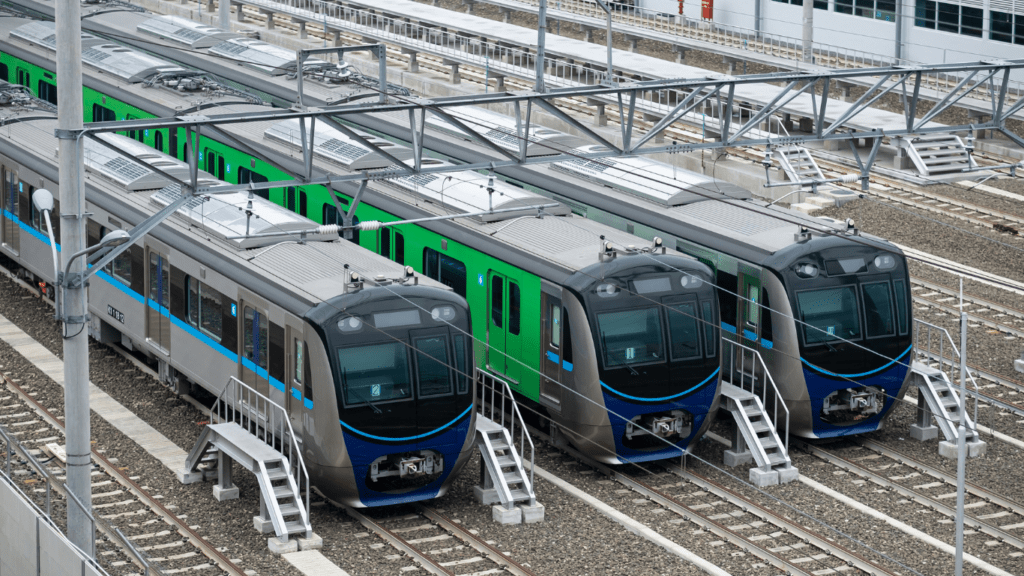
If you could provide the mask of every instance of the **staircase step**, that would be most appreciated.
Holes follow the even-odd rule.
[[[293,534],[303,533],[307,531],[307,527],[304,523],[300,522],[285,522],[285,532],[290,535]]]
[[[787,462],[789,461],[786,455],[780,452],[769,453],[768,456],[769,463],[773,466]]]
[[[522,489],[511,490],[511,494],[513,502],[527,501],[531,499],[530,494],[526,491]]]
[[[770,432],[771,428],[765,420],[760,420],[752,423],[752,427],[755,433],[755,434],[759,435],[765,432]]]
[[[286,517],[298,515],[305,510],[299,508],[296,504],[292,503],[280,505],[279,510],[282,516],[282,517]]]
[[[521,475],[518,471],[509,472],[503,473],[503,477],[506,484],[509,485],[517,484],[521,483],[523,479]]]
[[[273,490],[275,498],[280,499],[286,497],[295,496],[291,489],[289,485],[281,485],[279,486],[273,486]]]
[[[761,439],[760,437],[759,442],[766,452],[779,447],[779,443],[775,439],[771,437],[766,437]]]
[[[501,468],[505,468],[509,467],[516,466],[515,459],[510,455],[496,456],[496,461],[497,465]]]
[[[491,446],[493,450],[497,451],[501,450],[502,451],[509,450],[510,448],[509,444],[503,440],[498,440],[496,441],[492,441]]]
[[[272,482],[276,481],[283,480],[289,477],[288,471],[282,468],[269,468],[266,474],[267,478]]]

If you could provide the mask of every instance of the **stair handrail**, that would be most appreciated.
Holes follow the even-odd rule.
[[[530,468],[529,472],[530,480],[529,488],[531,496],[531,504],[534,504],[535,494],[534,474],[535,454],[535,448],[531,437],[526,432],[525,422],[515,401],[511,387],[507,381],[476,366],[474,373],[475,379],[484,388],[481,392],[480,398],[487,400],[488,387],[490,391],[490,408],[488,409],[485,402],[481,401],[477,407],[478,414],[500,424],[503,428],[507,428],[513,441],[518,427],[520,438],[520,446],[524,453],[528,444],[530,452]],[[506,426],[506,397],[511,408],[510,417]],[[486,385],[487,379],[491,379],[497,384],[490,386]],[[495,394],[500,395],[500,407],[495,400]],[[495,412],[500,412],[500,421],[495,419]],[[497,382],[502,385],[499,392]]]
[[[268,445],[276,448],[275,441],[280,441],[282,452],[288,460],[303,500],[307,527],[310,521],[310,484],[309,475],[295,434],[286,410],[280,405],[232,375],[210,409],[211,423],[234,422]],[[237,389],[240,394],[231,394]],[[287,455],[283,452],[287,445]]]
[[[915,357],[926,361],[930,360],[939,362],[939,371],[944,372],[947,361],[945,354],[946,342],[955,355],[950,355],[948,362],[949,366],[948,379],[951,384],[959,381],[959,376],[955,375],[954,368],[959,368],[961,363],[961,353],[949,333],[946,329],[914,317],[913,345]],[[980,393],[980,388],[968,366],[964,371],[974,388],[974,393],[976,400]],[[971,425],[973,432],[977,433],[978,413],[978,402],[975,401],[973,421]],[[927,335],[926,341],[927,345],[923,350],[920,346],[922,342],[920,334],[923,329]],[[932,350],[933,336],[938,340],[939,351],[938,355]],[[966,402],[967,398],[962,398],[961,402]]]
[[[759,364],[761,371],[774,393],[771,414],[771,420],[784,445],[786,453],[788,458],[790,412],[762,357],[758,351],[739,342],[731,340],[723,334],[721,338],[722,348],[722,360],[723,364],[722,375],[723,382],[736,386],[756,396],[759,395],[754,386],[756,379],[756,369]],[[735,382],[736,365],[735,358],[736,348],[740,348],[740,382],[738,386]],[[767,397],[768,386],[763,386],[760,394],[762,405],[767,413],[768,409]],[[742,375],[746,373],[748,355],[750,359],[751,376],[749,390],[746,385]],[[779,420],[780,408],[784,418],[785,432],[784,437],[779,428]],[[725,353],[728,345],[728,354]]]

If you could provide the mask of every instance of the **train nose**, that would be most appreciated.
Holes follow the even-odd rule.
[[[885,391],[873,386],[867,386],[837,390],[824,399],[822,410],[822,416],[826,421],[840,418],[850,420],[857,420],[881,413],[885,404]]]
[[[667,413],[643,414],[635,417],[626,424],[625,437],[628,441],[643,436],[653,436],[661,438],[688,436],[690,431],[690,420],[687,413],[677,410]]]

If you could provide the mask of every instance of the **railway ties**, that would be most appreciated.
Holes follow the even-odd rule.
[[[421,503],[398,508],[405,514],[382,517],[377,511],[370,512],[345,506],[346,513],[388,544],[374,543],[371,548],[382,547],[389,544],[398,550],[398,554],[386,556],[387,560],[398,561],[405,557],[411,558],[417,564],[400,568],[401,572],[423,569],[432,574],[448,576],[479,576],[503,574],[518,576],[533,576],[532,572],[509,558],[490,542],[485,541],[459,525],[459,521],[449,519],[440,512]]]
[[[164,574],[184,573],[197,574],[243,574],[225,555],[225,549],[215,550],[207,543],[196,544],[195,526],[188,526],[186,515],[175,515],[176,506],[160,503],[164,496],[149,493],[150,488],[139,484],[140,476],[130,476],[115,458],[106,458],[101,448],[93,447],[94,469],[91,473],[93,515],[97,520],[96,558],[105,569],[118,573],[145,573],[133,554],[125,549],[114,532],[115,527],[121,532],[138,554]],[[34,386],[15,381],[4,371],[0,388],[0,423],[51,476],[50,508],[53,521],[63,527],[67,502],[62,484],[65,478],[63,423],[44,407]],[[11,476],[45,513],[47,509],[47,482],[17,451],[10,461]],[[0,451],[1,464],[6,471],[6,445]]]
[[[964,293],[964,309],[968,314],[970,320],[1013,337],[1024,338],[1024,311],[1001,305]],[[915,303],[948,315],[959,316],[959,291],[953,288],[911,277]]]
[[[901,503],[915,503],[942,516],[931,523],[931,527],[920,527],[926,532],[946,533],[956,517],[956,478],[874,441],[861,440],[858,445],[843,455],[801,442],[798,444],[807,452],[860,478],[859,483],[870,482],[902,497]],[[1024,555],[1024,506],[968,482],[965,489],[965,550],[999,567],[1000,555],[1011,560]],[[914,514],[915,524],[922,525],[921,518],[930,519],[935,515]]]

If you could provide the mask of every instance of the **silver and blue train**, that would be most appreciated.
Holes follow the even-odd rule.
[[[333,501],[362,508],[435,498],[444,494],[474,449],[473,348],[470,338],[470,312],[465,300],[446,286],[344,240],[311,221],[257,197],[231,193],[193,200],[95,275],[89,288],[90,332],[96,340],[133,349],[157,362],[162,380],[176,389],[197,385],[217,396],[234,376],[284,407],[301,446],[312,484]],[[43,217],[30,200],[37,187],[57,192],[55,120],[41,119],[37,118],[8,124],[0,137],[0,172],[3,182],[0,252],[32,282],[53,282],[53,260]],[[140,155],[178,178],[187,179],[188,165],[123,136],[109,135],[108,140],[132,154],[125,156],[85,139],[89,245],[95,245],[108,231],[131,228],[178,197],[178,186],[132,159]],[[202,172],[202,186],[220,183]],[[304,242],[296,242],[301,231],[308,232]]]

